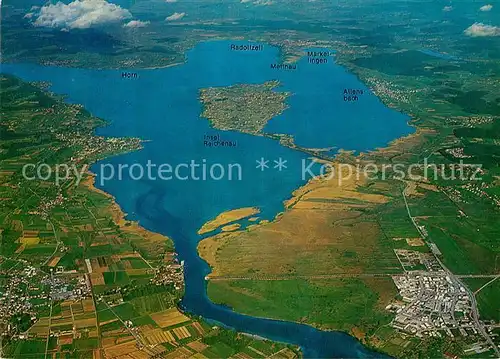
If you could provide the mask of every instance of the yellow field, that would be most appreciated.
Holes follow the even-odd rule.
[[[107,272],[109,268],[106,266],[100,266],[97,259],[95,258],[93,258],[90,260],[91,262],[92,271],[98,273]]]
[[[207,359],[209,358],[200,353],[197,353],[195,354],[189,358],[193,359]],[[249,359],[251,359],[250,357]]]
[[[89,312],[94,311],[95,307],[94,308],[94,303],[92,299],[87,299],[82,301],[82,306],[85,313]]]
[[[148,343],[153,345],[168,342],[175,342],[176,340],[175,338],[170,331],[164,331],[160,329],[154,329],[144,334],[144,336]]]
[[[439,188],[436,186],[431,184],[427,184],[425,183],[419,182],[418,186],[424,189],[436,192],[439,192]]]
[[[406,241],[408,245],[413,246],[424,246],[425,244],[421,238],[406,238]]]
[[[172,330],[174,333],[178,338],[179,339],[184,339],[192,336],[185,326],[181,327],[180,327],[172,329]]]
[[[182,347],[164,356],[163,357],[163,358],[168,359],[180,359],[189,358],[194,354],[186,348],[184,347]]]
[[[38,237],[23,237],[19,239],[19,243],[21,243],[27,245],[35,245],[40,243],[40,238]]]
[[[38,337],[42,337],[46,338],[49,334],[49,318],[40,318],[38,322],[37,322],[29,329],[29,333],[37,336]]]
[[[94,349],[93,352],[93,358],[91,359],[101,359],[101,353],[100,349]]]
[[[69,334],[71,335],[62,335],[58,337],[58,345],[62,345],[71,344],[73,343],[73,335]]]
[[[140,253],[133,252],[129,253],[126,253],[116,254],[112,256],[115,257],[118,259],[129,258],[133,257],[134,258],[141,258],[141,257]]]
[[[113,358],[126,355],[133,352],[137,351],[136,343],[135,340],[125,343],[119,344],[107,347],[104,348],[105,357],[109,359],[109,358]]]
[[[205,332],[202,327],[199,323],[200,322],[193,322],[192,325],[199,333],[200,335],[204,335],[205,333]]]
[[[97,325],[97,321],[95,317],[92,318],[76,320],[75,320],[74,324],[77,329],[92,327]]]
[[[227,225],[222,227],[221,230],[221,231],[226,232],[234,231],[239,229],[241,226],[241,224],[237,223],[229,225]]]
[[[135,337],[132,335],[126,335],[128,336],[123,336],[116,339],[116,344],[119,344],[128,342],[132,340],[133,340],[135,341]]]
[[[249,271],[263,275],[319,275],[340,273],[359,273],[375,268],[372,258],[379,258],[381,263],[387,263],[387,269],[400,268],[393,251],[388,251],[380,242],[382,235],[378,222],[364,214],[366,210],[386,202],[388,198],[379,194],[361,192],[357,188],[367,182],[362,175],[357,175],[356,168],[337,167],[334,179],[318,178],[314,179],[293,193],[293,197],[285,202],[286,211],[271,223],[253,226],[244,231],[224,233],[202,240],[198,246],[199,254],[211,265],[212,273],[208,276],[248,276]],[[351,253],[356,259],[345,258],[345,253]]]
[[[201,340],[198,340],[187,344],[190,348],[198,352],[200,352],[204,350],[209,346],[201,342]]]
[[[24,250],[26,246],[27,245],[23,244],[18,248],[16,249],[15,253],[18,254],[24,251]]]
[[[236,359],[252,359],[252,357],[247,354],[243,353],[238,353],[231,358]]]
[[[110,347],[115,345],[116,339],[115,337],[105,337],[101,338],[101,344],[103,348]]]
[[[165,311],[155,313],[150,315],[152,319],[156,322],[159,327],[163,328],[171,326],[188,321],[191,319],[180,312],[175,308],[171,308]]]
[[[216,229],[221,226],[228,224],[228,223],[252,216],[260,212],[259,208],[253,207],[248,207],[227,211],[220,214],[214,219],[206,223],[202,226],[198,232],[199,235],[203,234],[208,233]]]
[[[143,336],[145,336],[147,332],[158,329],[152,325],[148,324],[149,325],[143,325],[138,328],[140,332]]]
[[[39,236],[40,232],[41,231],[35,230],[24,230],[23,233],[23,237],[30,238],[34,238]]]
[[[77,301],[77,302],[71,304],[71,308],[73,315],[80,314],[82,314],[84,311],[81,301]]]
[[[48,266],[51,267],[55,267],[58,263],[60,261],[61,257],[57,256],[54,257],[49,261]]]
[[[128,354],[129,357],[133,359],[147,359],[151,358],[151,356],[150,354],[145,352],[145,351],[138,350],[134,352]],[[161,348],[156,348],[158,349],[162,348],[160,347]]]
[[[100,273],[92,273],[90,274],[91,280],[92,285],[104,285],[105,283],[103,275]]]
[[[71,307],[72,301],[66,301],[62,303],[61,304],[61,319],[66,318],[66,320],[71,320],[72,318]]]

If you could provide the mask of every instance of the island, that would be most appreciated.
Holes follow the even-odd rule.
[[[261,133],[268,122],[274,117],[280,114],[288,108],[285,101],[291,94],[288,92],[279,92],[274,90],[280,85],[279,81],[269,81],[262,84],[240,84],[227,87],[213,87],[200,90],[200,100],[204,106],[203,111],[201,116],[208,119],[213,127],[222,130],[233,130],[245,133],[256,134]]]

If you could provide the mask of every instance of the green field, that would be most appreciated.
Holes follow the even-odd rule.
[[[136,311],[141,314],[145,314],[163,311],[175,305],[177,298],[166,291],[165,293],[153,294],[146,296],[138,297],[133,299],[129,301],[133,306]]]
[[[481,317],[482,318],[488,320],[492,320],[499,324],[500,320],[500,280],[497,279],[496,281],[490,284],[481,290],[476,296]]]
[[[364,280],[352,278],[308,281],[304,280],[242,281],[210,281],[208,287],[208,294],[214,301],[228,306],[239,312],[258,317],[274,318],[298,322],[314,323],[318,327],[326,329],[338,329],[350,332],[355,325],[365,333],[370,332],[380,325],[387,324],[391,317],[384,309],[387,304],[397,293],[390,277],[368,279]],[[284,298],[283,293],[288,293]]]

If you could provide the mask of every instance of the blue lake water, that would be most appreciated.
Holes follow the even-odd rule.
[[[187,62],[180,66],[150,70],[126,70],[138,74],[137,78],[125,79],[119,70],[93,70],[40,66],[29,64],[2,64],[2,71],[29,81],[48,81],[52,83],[51,91],[67,95],[67,102],[83,104],[92,114],[110,121],[110,125],[97,130],[99,135],[140,137],[148,141],[142,150],[106,159],[92,168],[98,175],[97,185],[113,195],[131,220],[137,220],[146,228],[172,237],[181,260],[185,260],[186,292],[181,305],[185,310],[244,332],[301,346],[306,357],[363,357],[380,355],[368,350],[355,339],[345,333],[320,331],[302,324],[251,317],[236,313],[228,308],[211,303],[206,294],[205,277],[211,269],[198,257],[196,247],[201,238],[196,232],[206,221],[227,210],[250,206],[259,206],[262,219],[271,219],[283,209],[283,201],[289,197],[292,191],[307,181],[302,175],[303,160],[307,166],[308,156],[303,153],[287,148],[268,138],[212,129],[206,119],[200,118],[202,108],[198,98],[200,87],[227,86],[239,83],[258,83],[278,79],[283,85],[278,89],[294,93],[288,100],[289,109],[268,123],[266,132],[293,134],[298,145],[311,148],[333,147],[364,152],[385,145],[394,139],[413,131],[407,124],[407,117],[386,107],[354,76],[335,64],[331,56],[328,63],[318,65],[307,63],[307,57],[298,62],[296,70],[277,70],[269,67],[279,59],[278,49],[266,45],[260,52],[238,52],[230,50],[230,41],[216,41],[199,44],[187,54]],[[117,178],[98,184],[108,173],[101,174],[102,164],[112,164],[116,170],[119,164],[146,164],[148,160],[157,165],[166,163],[174,166],[192,161],[209,167],[219,163],[227,174],[222,180],[134,180],[125,174],[121,180]],[[224,140],[237,141],[237,147],[206,148],[204,135],[218,135]],[[364,90],[356,102],[344,101],[344,89]],[[269,161],[269,168],[262,171],[256,167],[256,161],[262,158]],[[235,171],[232,180],[228,180],[229,165],[239,166],[241,175]],[[286,167],[280,171],[274,168],[274,160],[287,160]],[[190,175],[184,167],[182,176]]]

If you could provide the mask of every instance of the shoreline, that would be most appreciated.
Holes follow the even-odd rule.
[[[365,336],[358,335],[356,334],[363,333],[357,326],[352,326],[351,332],[347,332],[346,330],[338,329],[324,328],[313,323],[294,321],[296,320],[288,320],[270,317],[260,316],[255,316],[244,312],[236,311],[234,308],[223,303],[218,303],[211,301],[209,296],[207,294],[207,298],[216,305],[221,306],[235,313],[253,318],[283,323],[293,323],[299,325],[305,326],[324,333],[339,334],[347,336],[357,341],[364,347],[371,351],[385,356],[388,358],[393,358],[392,356],[369,343],[365,340]],[[272,340],[261,336],[248,333],[242,332],[240,333],[259,338],[263,340]],[[296,346],[300,348],[302,355],[305,349],[298,344],[282,341],[277,341]],[[219,322],[222,326],[227,326],[223,323]]]
[[[127,214],[121,209],[114,196],[95,186],[95,181],[96,175],[92,173],[93,174],[89,174],[90,181],[89,183],[85,183],[90,190],[98,192],[105,195],[111,199],[111,212],[113,215],[113,219],[117,218],[117,223],[123,230],[129,230],[132,228],[142,233],[146,233],[149,235],[158,236],[166,240],[172,241],[173,240],[158,233],[149,231],[140,225],[139,222],[129,221],[126,218]],[[284,201],[285,209],[290,208],[294,205],[293,201],[299,201],[300,197],[296,192],[300,193],[301,189],[307,188],[310,184],[308,180],[308,182],[297,188],[290,194],[290,198]],[[277,221],[283,216],[283,212],[279,212],[272,221]],[[282,146],[291,148],[300,151],[300,149],[291,147],[280,143]],[[255,224],[255,228],[259,228],[264,224]],[[306,325],[313,327],[312,325],[304,323],[299,323]],[[132,226],[129,227],[125,225],[132,223]],[[319,156],[309,153],[315,157]],[[203,259],[199,254],[197,251],[198,256]],[[288,322],[290,321],[283,320],[283,322]],[[367,345],[360,341],[364,345],[368,347]],[[206,295],[208,300],[211,299]],[[328,161],[332,161],[332,159],[328,159]],[[348,333],[342,332],[350,336]],[[397,138],[393,141],[399,140]],[[323,331],[323,329],[318,329]]]
[[[398,112],[408,117],[407,125],[413,128],[412,133],[393,139],[384,147],[378,147],[372,150],[355,154],[350,152],[340,150],[332,157],[325,157],[296,145],[292,140],[292,144],[282,143],[281,138],[277,134],[257,133],[253,135],[266,137],[277,140],[282,146],[308,154],[320,160],[334,164],[338,162],[339,158],[344,155],[351,155],[355,159],[364,160],[368,157],[377,156],[384,156],[391,152],[391,158],[406,154],[403,147],[406,145],[412,147],[417,143],[423,142],[422,138],[427,134],[431,135],[438,132],[430,128],[420,127],[416,124],[417,119],[414,114],[409,114],[399,109],[394,109]],[[284,210],[276,214],[272,220],[266,223],[258,223],[227,233],[222,232],[208,237],[203,238],[198,242],[197,249],[197,255],[207,263],[211,271],[206,278],[207,285],[210,280],[210,276],[216,272],[213,266],[207,259],[215,260],[215,252],[204,256],[200,247],[203,242],[208,243],[211,239],[218,242],[220,238],[226,238],[230,241],[232,236],[236,236],[245,231],[254,231],[266,225],[279,222],[287,211],[300,201],[302,197],[314,189],[314,185],[320,181],[322,176],[318,175],[310,179],[304,184],[297,188],[291,193],[289,198],[283,201]],[[362,330],[354,325],[350,332],[336,329],[325,329],[312,323],[308,323],[294,322],[296,323],[310,326],[318,330],[329,332],[339,332],[352,337],[359,341],[362,345],[371,350],[384,355],[390,356],[373,345],[366,340]],[[335,62],[356,76],[356,78],[368,88],[383,106],[390,108],[395,108],[390,106],[380,97],[376,95],[367,83],[363,81],[360,75],[353,69],[339,62],[337,57]],[[233,312],[250,315],[244,312],[237,311],[230,307]],[[281,321],[280,319],[261,317],[264,319],[268,319]],[[211,299],[207,292],[208,299]],[[291,320],[282,320],[288,322]],[[211,248],[212,251],[216,248]]]
[[[129,220],[126,218],[128,214],[124,212],[114,196],[107,192],[95,186],[96,174],[90,171],[87,171],[87,177],[81,181],[81,184],[89,190],[100,194],[110,199],[111,202],[108,208],[112,216],[113,221],[119,226],[122,231],[136,234],[140,236],[146,241],[161,242],[167,243],[173,245],[173,241],[171,238],[160,233],[151,231],[145,228],[137,221]]]

